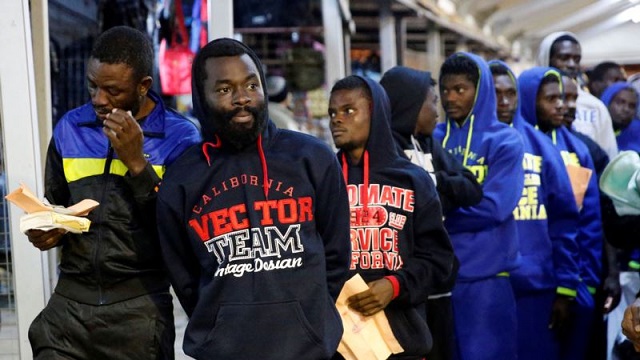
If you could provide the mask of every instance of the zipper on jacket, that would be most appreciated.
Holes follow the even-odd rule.
[[[102,242],[102,231],[99,231],[98,234],[98,243],[97,241],[94,257],[94,264],[96,271],[96,275],[99,294],[99,299],[98,303],[102,305],[106,302],[103,298],[103,287],[100,268],[99,263],[100,246]],[[103,204],[105,200],[107,194],[107,190],[109,182],[110,168],[113,158],[114,149],[109,141],[107,155],[103,172],[104,182],[102,193],[100,199],[100,203]],[[104,207],[100,207],[100,211],[98,219],[102,224],[102,219],[104,215]]]

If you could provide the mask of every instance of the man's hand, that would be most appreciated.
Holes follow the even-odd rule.
[[[128,169],[131,175],[134,176],[142,172],[145,167],[147,162],[143,153],[143,146],[144,138],[142,130],[138,122],[132,115],[130,111],[126,111],[119,109],[114,109],[111,113],[107,115],[107,119],[103,123],[103,131],[110,141],[114,150],[120,159]]]
[[[617,307],[620,302],[621,298],[621,289],[619,277],[619,273],[611,273],[604,281],[602,286],[603,292],[606,296],[605,302],[603,308],[604,314],[607,314]]]
[[[569,297],[563,295],[557,294],[553,304],[549,328],[557,331],[555,332],[560,332],[565,328],[570,316],[570,310],[572,299]]]
[[[640,353],[640,299],[636,299],[634,302],[625,309],[624,315],[622,323],[622,331],[625,336],[632,342],[636,351]]]
[[[50,249],[56,246],[62,237],[67,231],[62,229],[54,229],[47,231],[37,230],[28,230],[26,234],[29,240],[33,245],[35,247],[43,251]]]
[[[368,283],[369,289],[365,291],[352,296],[347,299],[347,304],[349,307],[365,316],[370,316],[384,309],[392,299],[393,295],[393,286],[389,280],[382,278]]]

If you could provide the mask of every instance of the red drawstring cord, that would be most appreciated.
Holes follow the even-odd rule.
[[[267,164],[262,145],[262,135],[259,135],[257,143],[258,150],[261,162],[263,175],[263,189],[265,197],[268,201],[269,184],[268,175]]]
[[[368,200],[369,178],[369,157],[368,152],[366,149],[364,152],[364,191],[360,195],[363,204],[362,213],[363,222],[364,224],[368,223]],[[343,175],[345,183],[348,185],[348,165],[344,151],[341,158]]]
[[[263,149],[262,144],[262,135],[259,135],[257,142],[258,151],[261,162],[263,177],[263,191],[266,199],[268,199],[269,186],[268,171],[266,160]],[[207,151],[209,147],[215,148],[219,148],[223,145],[220,139],[216,134],[215,137],[216,142],[207,142],[203,143],[202,148],[203,153],[206,159],[209,166],[211,166],[211,158]]]
[[[211,159],[209,154],[208,153],[207,148],[209,147],[216,148],[220,148],[222,145],[221,141],[217,135],[215,135],[215,139],[216,141],[215,143],[211,142],[204,142],[202,146],[202,150],[205,157],[209,166],[211,166]]]

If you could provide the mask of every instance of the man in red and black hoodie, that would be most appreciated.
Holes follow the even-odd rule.
[[[166,174],[158,196],[157,212],[161,246],[172,284],[181,303],[190,319],[186,330],[183,348],[186,354],[197,359],[238,360],[267,360],[328,359],[335,353],[343,331],[335,301],[347,276],[350,256],[348,199],[339,165],[332,150],[318,139],[298,132],[279,129],[269,120],[262,64],[253,51],[240,42],[230,39],[218,39],[201,48],[193,63],[193,102],[196,115],[201,124],[204,141],[186,152]]]
[[[380,311],[384,311],[393,332],[404,351],[390,358],[422,359],[432,347],[432,339],[425,317],[425,304],[427,296],[449,279],[453,270],[454,258],[453,249],[442,221],[442,210],[436,189],[428,173],[398,153],[389,124],[391,113],[389,100],[381,85],[364,77],[350,76],[337,82],[332,89],[329,106],[330,126],[334,142],[339,151],[338,158],[341,162],[351,210],[351,272],[360,274],[369,286],[368,290],[350,297],[347,302],[350,307],[365,316],[370,316]]]

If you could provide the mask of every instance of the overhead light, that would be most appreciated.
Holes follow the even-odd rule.
[[[627,10],[623,13],[625,18],[627,18],[635,23],[639,23],[640,21],[640,5],[637,5]]]

